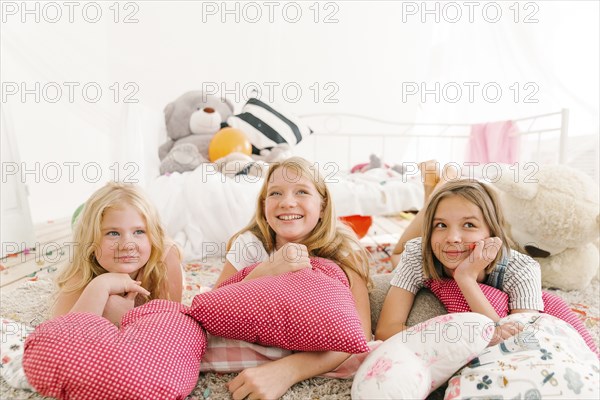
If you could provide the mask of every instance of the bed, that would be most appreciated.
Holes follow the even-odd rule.
[[[441,164],[454,163],[466,173],[482,177],[489,169],[489,163],[465,163],[465,150],[470,139],[472,125],[464,123],[408,123],[388,121],[365,116],[339,113],[302,115],[300,119],[313,129],[313,134],[293,148],[294,154],[311,160],[320,168],[329,186],[338,216],[362,215],[371,216],[393,215],[401,212],[421,209],[423,201],[423,191],[417,163],[429,159],[438,159]],[[236,176],[234,180],[218,173],[213,164],[206,163],[191,171],[150,178],[146,183],[147,190],[157,206],[168,232],[183,248],[187,259],[223,255],[227,240],[237,231],[247,224],[254,212],[254,206],[262,181],[258,176]],[[540,164],[559,163],[565,161],[568,120],[568,109],[555,112],[511,120],[518,129],[515,139],[519,142],[519,162],[532,162]],[[362,173],[349,173],[352,166],[368,161],[371,154],[377,154],[385,163],[384,168],[374,168]],[[402,173],[389,167],[397,165]],[[142,129],[135,124],[129,124],[136,129]]]

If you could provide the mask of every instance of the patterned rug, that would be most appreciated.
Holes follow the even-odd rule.
[[[2,295],[0,301],[2,316],[31,325],[36,325],[47,318],[54,288],[51,278],[54,272],[42,271],[29,279],[13,291]],[[350,400],[351,380],[312,378],[294,385],[281,399],[286,400],[316,399],[323,400]],[[586,290],[569,292],[552,291],[564,298],[590,331],[597,345],[600,335],[599,302],[599,282],[596,278]],[[190,305],[195,294],[211,290],[221,270],[224,261],[220,258],[212,258],[188,263],[185,267],[185,288],[183,302]],[[236,375],[208,373],[200,376],[196,387],[187,400],[214,400],[231,398],[225,385]],[[375,274],[388,273],[392,271],[390,256],[393,245],[389,243],[379,243],[367,247],[372,256],[371,271]],[[0,399],[32,399],[39,400],[44,398],[36,393],[12,388],[0,378]],[[428,397],[434,399],[442,398],[437,391]]]

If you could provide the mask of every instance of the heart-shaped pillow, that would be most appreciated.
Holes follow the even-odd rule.
[[[339,266],[330,260],[313,256],[310,261],[312,267],[276,276],[266,276],[246,281],[242,280],[255,268],[257,264],[246,267],[221,284],[217,289],[196,295],[190,309],[190,314],[212,335],[255,343],[268,347],[277,347],[294,351],[340,351],[350,353],[361,353],[369,350],[347,277]]]
[[[184,399],[193,389],[197,382],[201,359],[206,347],[206,334],[196,321],[184,313],[186,306],[166,300],[155,300],[129,311],[123,318],[120,329],[103,317],[88,313],[70,313],[42,323],[26,339],[23,361],[24,371],[31,385],[41,394],[61,399]]]

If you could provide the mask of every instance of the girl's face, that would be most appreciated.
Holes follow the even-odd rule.
[[[268,225],[273,229],[276,235],[276,250],[287,243],[302,243],[305,238],[309,236],[322,216],[322,201],[321,197],[312,181],[290,168],[281,167],[274,171],[268,184],[264,210]]]
[[[468,246],[477,241],[490,237],[490,230],[484,220],[481,210],[474,204],[460,196],[455,195],[443,198],[439,203],[432,222],[433,226],[431,238],[431,245],[434,256],[443,264],[446,275],[453,276],[454,271],[460,263],[468,257],[472,250]]]
[[[133,279],[137,275],[137,271],[148,262],[151,252],[151,244],[146,232],[146,224],[144,218],[136,209],[129,205],[124,205],[117,208],[110,208],[105,211],[101,224],[101,236],[98,250],[94,253],[100,265],[108,272],[121,273],[128,273]]]

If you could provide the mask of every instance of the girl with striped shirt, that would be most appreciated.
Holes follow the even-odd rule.
[[[399,262],[395,270],[376,330],[376,338],[384,340],[407,328],[406,322],[416,294],[424,286],[427,279],[451,278],[455,280],[472,311],[485,315],[497,322],[500,318],[482,291],[478,283],[484,283],[508,293],[510,313],[543,311],[540,266],[535,260],[510,248],[510,242],[505,230],[505,220],[496,195],[486,184],[473,180],[453,180],[438,186],[433,192],[425,209],[407,230],[409,235],[419,231],[418,223],[423,219],[422,236],[398,244],[394,253],[401,253]],[[513,323],[497,326],[493,342],[499,342],[517,333],[518,329]]]

